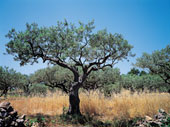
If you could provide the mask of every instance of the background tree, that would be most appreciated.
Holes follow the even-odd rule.
[[[30,25],[31,24],[26,24],[26,30],[17,32],[15,29],[10,30],[7,36],[10,40],[6,46],[7,53],[14,56],[14,60],[19,61],[21,65],[25,65],[28,63],[32,64],[36,62],[37,63],[40,57],[45,63],[46,61],[51,64],[58,65],[71,71],[73,75],[73,81],[69,87],[69,109],[68,114],[80,114],[80,110],[79,105],[80,101],[78,93],[80,87],[82,87],[89,74],[93,71],[96,71],[103,68],[108,66],[112,67],[119,61],[127,58],[127,56],[132,56],[131,52],[132,46],[128,44],[127,40],[126,40],[119,34],[113,34],[109,33],[105,30],[101,30],[96,33],[91,33],[95,27],[93,21],[86,24],[79,22],[79,26],[69,23],[65,20],[64,22],[58,22],[56,26],[48,27],[38,27],[38,25],[34,23]],[[79,71],[79,66],[82,71]]]
[[[142,68],[147,69],[151,72],[151,73],[159,75],[165,82],[165,83],[170,84],[170,45],[167,46],[167,47],[161,50],[154,51],[152,54],[143,53],[143,55],[139,58],[138,58],[136,63],[135,65]]]
[[[140,70],[134,67],[132,68],[131,69],[127,74],[132,75],[136,75],[140,76],[145,75],[148,73],[143,70],[140,71]]]
[[[130,68],[132,69],[127,73],[130,74],[135,75],[139,75],[140,73],[139,69],[134,68]]]
[[[155,91],[164,92],[168,92],[170,90],[170,86],[166,86],[163,80],[157,75],[150,74],[146,74],[144,75],[139,76],[137,75],[123,75],[122,74],[121,79],[119,83],[121,87],[122,88],[127,89],[133,92],[137,91],[141,91],[148,90],[151,92],[157,92]]]
[[[111,95],[112,92],[119,92],[120,90],[120,88],[117,83],[119,82],[121,78],[120,74],[120,70],[118,68],[114,68],[106,67],[105,69],[97,71],[97,72],[95,71],[90,74],[89,73],[88,79],[84,82],[85,86],[84,84],[83,88],[89,91],[90,90],[94,90],[98,89],[99,90],[105,94],[107,96]]]
[[[145,71],[144,70],[140,71],[140,74],[139,75],[141,76],[149,74]]]
[[[29,95],[32,96],[46,96],[47,94],[48,87],[46,85],[37,83],[36,84],[32,84],[29,88]]]
[[[0,67],[0,89],[1,93],[0,96],[4,96],[2,95],[6,96],[9,90],[10,90],[14,89],[19,88],[20,85],[23,85],[21,81],[22,75],[21,73],[17,73],[14,69],[10,69],[7,67]]]
[[[42,84],[52,88],[58,88],[68,94],[69,90],[69,86],[73,80],[72,81],[73,77],[73,74],[67,69],[61,67],[57,65],[56,65],[52,67],[48,67],[43,69],[38,70],[33,74],[30,76],[31,83],[34,84]]]
[[[23,74],[20,73],[19,79],[17,85],[19,89],[23,90],[24,94],[24,95],[28,96],[29,95],[31,91],[30,92],[30,88],[32,85],[30,80],[30,76]]]

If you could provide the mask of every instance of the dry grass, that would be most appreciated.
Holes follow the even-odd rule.
[[[87,96],[85,96],[82,92],[81,97],[82,102],[81,105],[81,110],[84,112],[90,112],[90,114],[97,114],[104,117],[108,119],[119,118],[126,118],[142,117],[146,115],[152,116],[157,113],[158,109],[162,108],[168,112],[169,110],[170,112],[170,94],[166,93],[137,93],[131,94],[130,91],[124,90],[119,94],[114,94],[109,98],[105,98],[102,94],[94,92],[90,93],[88,98]]]
[[[170,94],[166,93],[136,93],[132,94],[128,91],[124,90],[119,94],[113,94],[112,96],[108,98],[104,97],[104,95],[96,91],[95,91],[88,93],[80,93],[81,107],[81,112],[85,113],[89,113],[91,115],[99,115],[99,116],[107,119],[122,118],[126,118],[142,117],[146,115],[152,116],[157,113],[158,109],[162,108],[168,112],[169,110],[170,112]],[[54,94],[50,94],[46,97],[31,97],[25,98],[27,97],[10,98],[8,99],[14,107],[20,113],[29,115],[33,115],[38,113],[42,113],[47,115],[51,115],[62,114],[63,110],[63,107],[68,107],[68,96],[63,94],[60,92]]]

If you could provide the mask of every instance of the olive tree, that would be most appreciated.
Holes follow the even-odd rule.
[[[56,66],[44,68],[45,69],[40,69],[35,72],[35,73],[30,76],[31,83],[33,84],[33,85],[38,83],[39,84],[45,85],[53,89],[54,88],[58,88],[67,94],[68,94],[69,90],[69,84],[71,84],[73,78],[73,74],[67,69],[61,67],[57,65]]]
[[[95,71],[90,74],[89,73],[88,79],[84,82],[85,84],[83,88],[87,90],[87,91],[91,90],[95,90],[97,89],[104,93],[106,96],[110,96],[112,92],[119,92],[119,87],[118,89],[119,85],[117,84],[121,79],[120,70],[117,68],[112,68],[106,67],[105,69],[97,71]]]
[[[7,67],[0,67],[0,92],[1,90],[0,96],[4,96],[2,95],[6,96],[9,90],[15,89],[25,85],[25,81],[24,79],[24,83],[22,79],[23,79],[23,75],[21,73],[17,73],[14,69],[10,69]]]
[[[138,69],[134,67],[132,68],[131,69],[127,74],[129,75],[133,75],[142,76],[148,74],[146,71],[142,70],[141,71]]]
[[[152,53],[153,54],[143,53],[143,54],[139,59],[138,57],[136,64],[134,64],[138,67],[145,68],[143,69],[148,69],[151,73],[159,75],[165,82],[165,83],[170,84],[170,45],[167,45],[167,47],[161,50],[157,50]]]
[[[157,75],[148,74],[142,75],[141,76],[137,75],[127,74],[129,75],[122,75],[122,79],[120,80],[120,84],[122,88],[130,90],[132,92],[139,91],[143,91],[148,90],[152,92],[154,91],[154,92],[158,90],[158,91],[163,92],[167,92],[169,91],[169,87],[166,85],[165,84],[163,80]]]
[[[28,63],[37,63],[40,58],[43,62],[47,62],[50,64],[58,65],[71,71],[73,75],[73,81],[70,85],[68,93],[69,93],[69,109],[68,114],[81,114],[79,106],[80,101],[78,91],[83,85],[88,76],[92,71],[96,71],[104,68],[109,66],[111,67],[119,61],[125,59],[129,56],[132,56],[132,53],[130,51],[132,47],[122,36],[121,34],[117,34],[108,33],[106,29],[95,32],[91,32],[94,30],[94,22],[92,21],[86,24],[81,22],[77,25],[73,24],[74,23],[69,23],[65,20],[64,22],[58,22],[56,26],[46,27],[39,27],[37,23],[30,24],[26,24],[26,31],[17,31],[14,29],[10,30],[7,36],[10,40],[6,46],[7,53],[14,56],[14,60],[19,61],[21,65],[25,65]],[[78,71],[80,67],[82,71]]]
[[[10,89],[13,82],[12,80],[14,80],[13,77],[12,77],[15,72],[12,68],[10,71],[7,67],[0,67],[0,88],[1,92],[0,96],[6,95],[9,89]]]
[[[135,68],[131,68],[131,70],[126,74],[135,75],[140,75],[140,71],[139,70]]]
[[[20,77],[18,81],[18,85],[17,86],[21,89],[23,90],[24,94],[24,95],[28,96],[30,93],[30,88],[32,85],[31,81],[30,80],[30,76],[24,74],[20,74]]]

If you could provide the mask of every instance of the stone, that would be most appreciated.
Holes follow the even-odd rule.
[[[154,127],[160,127],[160,126],[157,122],[153,121],[149,123],[151,124],[150,125]]]
[[[10,103],[8,102],[4,102],[0,103],[0,108],[4,108],[7,109],[9,107]]]
[[[12,118],[13,117],[9,116],[4,119],[4,120],[7,125],[10,125],[12,122]]]
[[[15,123],[15,127],[18,127],[18,123],[16,121]]]
[[[145,116],[145,119],[141,121],[138,121],[136,124],[137,127],[149,127],[147,126],[152,127],[159,127],[169,125],[168,120],[169,117],[170,119],[170,114],[168,114],[162,109],[160,109],[158,113],[158,114],[155,115],[154,118],[148,117],[150,116]]]
[[[26,115],[25,114],[19,117],[20,119],[24,119],[25,120],[26,119]]]
[[[164,111],[166,110],[160,109],[159,108],[159,113],[164,114],[168,114]]]
[[[8,114],[11,115],[13,117],[15,117],[19,114],[15,111],[13,111]]]
[[[33,123],[31,127],[38,127],[39,126],[38,123]]]
[[[0,119],[0,123],[4,122],[4,120],[2,119]]]
[[[145,125],[141,124],[140,123],[139,127],[145,127]]]
[[[0,127],[26,127],[24,124],[26,120],[26,116],[24,115],[23,114],[20,118],[18,115],[17,111],[14,110],[12,106],[11,106],[9,102],[4,102],[0,103]]]
[[[22,119],[17,119],[16,122],[19,123],[23,123],[25,121]]]
[[[152,121],[152,118],[148,116],[145,116],[145,120],[148,121]]]
[[[6,109],[2,108],[0,108],[0,112],[6,112]]]
[[[12,121],[11,126],[15,126],[16,122],[14,121]]]
[[[0,118],[3,118],[7,116],[8,115],[7,112],[0,112]]]
[[[13,107],[12,106],[8,106],[7,111],[7,112],[11,112],[14,111]]]

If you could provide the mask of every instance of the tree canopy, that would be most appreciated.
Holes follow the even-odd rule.
[[[165,82],[166,83],[170,84],[170,45],[167,45],[167,47],[161,50],[157,50],[152,53],[153,54],[143,53],[143,55],[139,58],[138,58],[136,63],[135,65],[142,68],[147,69],[152,73],[159,75]]]
[[[32,23],[34,24],[26,24],[26,30],[17,32],[14,28],[6,36],[11,40],[7,45],[7,52],[12,55],[14,55],[14,59],[20,62],[21,65],[26,65],[24,64],[37,62],[40,57],[44,62],[47,61],[53,64],[57,64],[63,67],[70,69],[74,74],[75,70],[70,65],[81,66],[84,71],[86,67],[90,68],[91,67],[88,71],[94,70],[102,68],[106,66],[112,66],[120,60],[126,59],[128,55],[132,55],[130,51],[132,47],[126,40],[124,40],[121,34],[113,34],[109,33],[105,30],[101,30],[96,33],[92,33],[92,31],[95,27],[93,21],[86,24],[79,22],[79,27],[71,23],[69,24],[66,20],[63,22],[58,22],[56,26],[48,27],[50,28],[44,27],[38,27],[38,24]]]

